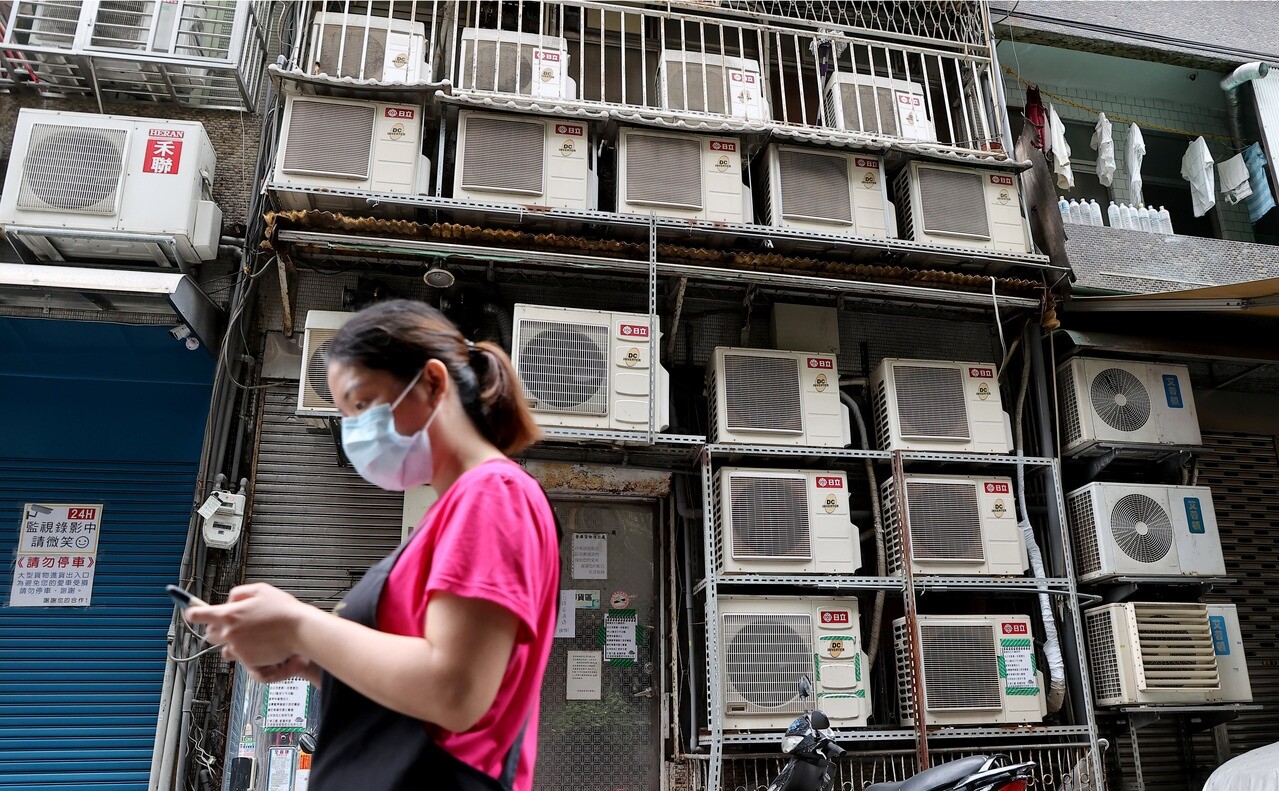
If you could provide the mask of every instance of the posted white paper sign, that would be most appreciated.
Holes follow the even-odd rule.
[[[600,651],[568,651],[567,656],[567,700],[601,700],[602,659]]]
[[[609,612],[605,617],[606,633],[604,658],[608,660],[638,660],[638,655],[636,634],[637,618],[633,611]]]
[[[273,746],[269,751],[266,790],[271,791],[292,791],[295,766],[296,749],[289,747],[278,748]]]
[[[571,560],[572,564],[572,579],[606,579],[608,575],[607,550],[607,542],[608,538],[606,533],[575,533],[573,536]]]
[[[302,731],[306,727],[310,684],[302,678],[294,678],[271,684],[267,687],[263,729],[267,731]]]
[[[1005,681],[1007,689],[1036,689],[1038,685],[1034,672],[1033,649],[1029,638],[1018,640],[1005,639],[1001,640],[1006,677]]]
[[[574,605],[577,591],[573,590],[561,590],[557,624],[556,625],[555,638],[576,638],[576,610]]]

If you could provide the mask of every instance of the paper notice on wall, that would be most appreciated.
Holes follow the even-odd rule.
[[[274,747],[269,749],[268,761],[266,791],[294,791],[293,786],[296,750],[290,747]]]
[[[103,511],[103,504],[69,504],[25,503],[20,525],[17,550],[8,605],[12,607],[83,607],[91,604],[97,550]]]
[[[263,731],[304,731],[306,726],[310,693],[310,683],[300,678],[294,678],[267,685],[264,712]]]
[[[602,657],[599,651],[567,651],[567,700],[601,700]]]
[[[308,791],[309,785],[309,778],[311,771],[312,754],[299,751],[297,763],[297,770],[295,774],[293,786],[293,791]]]
[[[575,533],[573,537],[571,561],[572,565],[572,579],[607,579],[608,574],[607,551],[607,542],[608,538],[606,533]]]
[[[600,609],[600,590],[576,590],[575,605],[577,609],[596,610]]]
[[[609,660],[629,660],[634,661],[638,659],[637,638],[637,617],[634,610],[620,610],[607,613],[605,617],[605,644],[604,659]]]
[[[1038,692],[1038,685],[1036,677],[1032,640],[1028,638],[1001,638],[1002,659],[1006,690],[1010,691],[1021,690]]]
[[[576,613],[575,602],[577,590],[561,590],[556,628],[554,638],[576,638]]]

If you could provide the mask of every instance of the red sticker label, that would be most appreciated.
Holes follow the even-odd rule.
[[[914,106],[922,106],[922,97],[917,95],[903,92],[899,92],[897,95],[897,99],[898,103],[906,104]]]
[[[142,169],[144,173],[172,175],[177,174],[179,170],[183,141],[166,138],[164,139],[147,139]]]
[[[640,324],[621,324],[619,330],[620,334],[625,337],[646,338],[649,336],[649,326]]]
[[[807,357],[807,366],[809,369],[834,370],[835,366],[835,360],[827,358]]]
[[[996,376],[993,368],[979,367],[970,367],[968,370],[968,376],[971,378],[977,378],[992,379]]]
[[[561,52],[542,50],[534,50],[534,58],[550,62],[559,62],[561,59]]]
[[[986,482],[984,485],[984,492],[991,494],[1010,494],[1010,488],[1009,484],[1000,482]]]
[[[161,138],[180,139],[184,138],[184,130],[174,129],[152,128],[148,130],[148,137],[155,138]]]
[[[825,610],[820,610],[820,620],[824,624],[850,624],[850,612],[846,610],[835,611]]]
[[[83,520],[94,520],[96,517],[96,508],[68,508],[68,519],[80,521]]]
[[[556,129],[556,133],[561,135],[584,136],[584,127],[580,125],[570,124],[557,124]]]
[[[868,169],[880,169],[880,164],[878,159],[857,157],[855,159],[855,163],[857,167]]]
[[[844,489],[843,478],[836,476],[818,476],[816,479],[816,486],[820,489]]]
[[[735,152],[737,151],[737,144],[733,141],[724,141],[712,140],[709,144],[710,149],[714,151]]]
[[[1002,175],[989,175],[990,183],[1001,186],[1013,186],[1014,182],[1012,176]]]
[[[747,84],[754,84],[756,81],[756,76],[749,73],[733,71],[734,72],[730,72],[731,79],[736,82],[743,82]]]
[[[1029,625],[1022,623],[1003,622],[1001,625],[1001,632],[1006,635],[1029,635]]]
[[[395,119],[411,120],[415,118],[415,112],[414,108],[404,107],[387,107],[384,111],[385,117]]]

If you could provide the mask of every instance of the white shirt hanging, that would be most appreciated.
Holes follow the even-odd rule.
[[[1130,125],[1126,151],[1126,163],[1129,173],[1130,182],[1129,189],[1129,200],[1133,205],[1144,204],[1142,189],[1141,167],[1146,151],[1146,147],[1139,127],[1134,123]]]
[[[1195,139],[1189,146],[1182,159],[1181,174],[1191,185],[1193,213],[1196,218],[1202,216],[1215,205],[1215,177],[1213,165],[1213,159],[1206,142],[1202,136]]]
[[[1050,159],[1056,178],[1057,186],[1063,190],[1073,189],[1074,180],[1070,162],[1071,150],[1065,138],[1065,132],[1064,125],[1056,112],[1054,107],[1050,104],[1048,108],[1049,115],[1050,151]]]
[[[1104,186],[1111,187],[1116,167],[1111,123],[1104,113],[1099,113],[1098,120],[1091,141],[1091,147],[1097,152],[1096,169],[1099,182]]]
[[[1252,192],[1247,165],[1242,153],[1216,165],[1221,179],[1221,192],[1226,201],[1231,204],[1236,204],[1250,196]]]

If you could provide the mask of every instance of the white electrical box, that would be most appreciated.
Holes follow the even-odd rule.
[[[214,491],[199,512],[203,518],[202,535],[207,546],[217,549],[229,549],[234,547],[241,537],[245,513],[246,495],[220,491]]]
[[[837,308],[787,303],[773,303],[770,324],[772,347],[778,349],[788,349],[823,354],[838,355],[840,351],[839,312]]]

